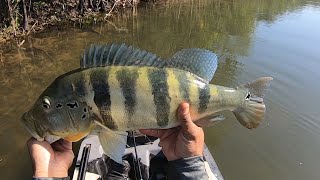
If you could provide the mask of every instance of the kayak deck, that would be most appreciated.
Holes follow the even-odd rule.
[[[127,144],[131,147],[126,148],[125,153],[123,159],[127,160],[130,164],[131,169],[129,175],[130,179],[147,179],[151,177],[165,177],[164,173],[167,161],[161,150],[161,147],[159,147],[159,139],[153,137],[141,135],[137,134],[134,138],[128,136]],[[111,159],[104,154],[101,145],[97,136],[91,135],[86,138],[82,142],[78,153],[76,165],[73,176],[73,180],[85,179],[88,180],[105,179]],[[217,180],[224,180],[219,170],[217,165],[212,156],[206,145],[204,151],[204,155],[206,170],[210,179]],[[156,167],[156,171],[154,171],[155,168],[150,169],[150,167]],[[133,145],[136,144],[136,147]]]

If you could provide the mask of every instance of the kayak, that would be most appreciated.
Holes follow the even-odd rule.
[[[87,136],[82,142],[78,153],[76,165],[73,175],[73,180],[86,180],[109,179],[108,172],[121,166],[123,171],[123,165],[128,167],[124,168],[127,172],[123,175],[124,179],[135,179],[139,180],[146,179],[166,179],[166,167],[168,162],[163,154],[159,145],[160,139],[153,137],[144,135],[138,132],[132,132],[128,134],[127,145],[124,156],[122,158],[125,163],[121,165],[115,162],[104,154],[98,136],[92,135]],[[204,153],[205,167],[210,179],[217,180],[223,180],[223,177],[212,155],[205,144]]]

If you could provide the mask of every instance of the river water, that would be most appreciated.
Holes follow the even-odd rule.
[[[231,113],[225,112],[227,119],[223,122],[206,129],[206,142],[214,156],[225,179],[267,180],[272,179],[307,179],[313,180],[320,179],[319,169],[320,165],[320,112],[319,107],[320,93],[320,64],[320,3],[316,1],[300,0],[242,0],[236,1],[223,0],[176,1],[156,6],[144,6],[135,11],[125,13],[109,22],[80,29],[73,29],[65,31],[50,31],[29,37],[19,49],[15,43],[9,44],[10,49],[0,55],[0,95],[0,179],[26,179],[32,176],[32,169],[25,143],[29,136],[20,123],[20,117],[32,104],[41,92],[59,75],[79,67],[79,58],[85,47],[94,42],[102,43],[123,42],[151,51],[164,58],[169,57],[180,49],[193,47],[210,49],[219,55],[219,66],[212,83],[233,87],[262,76],[272,76],[274,79],[265,99],[267,110],[265,121],[256,130],[248,130],[242,127]]]

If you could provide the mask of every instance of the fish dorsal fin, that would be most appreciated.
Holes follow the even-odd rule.
[[[163,67],[166,63],[162,59],[158,57],[154,54],[146,51],[145,50],[141,50],[132,46],[128,46],[125,44],[112,44],[100,45],[92,44],[85,52],[83,56],[80,61],[81,68],[86,68],[104,66],[146,66]]]
[[[204,79],[205,81],[210,82],[214,74],[218,64],[217,59],[217,55],[211,51],[203,49],[192,48],[190,49],[184,49],[180,51],[175,54],[167,61],[162,60],[161,58],[150,52],[129,46],[123,43],[121,44],[116,44],[112,44],[100,45],[93,44],[88,48],[86,50],[83,56],[80,61],[81,68],[86,68],[104,66],[139,66],[168,67],[175,68],[188,71]]]
[[[216,54],[211,51],[204,49],[192,48],[190,49],[184,49],[178,52],[171,57],[167,62],[169,67],[173,67],[184,70],[188,71],[204,79],[205,81],[210,82],[213,77],[217,67],[218,63],[218,59]]]

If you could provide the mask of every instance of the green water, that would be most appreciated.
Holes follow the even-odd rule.
[[[236,86],[263,76],[273,76],[274,80],[266,96],[267,115],[265,120],[258,129],[250,131],[242,127],[230,113],[226,113],[227,119],[213,127],[206,129],[206,142],[214,156],[225,179],[237,180],[304,179],[313,180],[320,179],[319,169],[320,165],[320,113],[319,109],[320,73],[319,69],[320,51],[320,3],[316,1],[298,0],[203,0],[193,1],[172,1],[163,5],[141,7],[137,11],[124,14],[109,22],[82,29],[74,29],[66,31],[50,31],[27,38],[21,48],[17,48],[15,43],[11,44],[10,50],[0,54],[0,167],[1,179],[26,179],[32,176],[32,169],[25,143],[29,136],[19,121],[21,114],[27,110],[42,91],[59,75],[79,66],[79,58],[85,47],[94,42],[106,43],[115,42],[125,42],[153,52],[162,57],[169,57],[175,52],[183,48],[197,47],[210,49],[219,55],[219,66],[212,83],[227,86]]]

